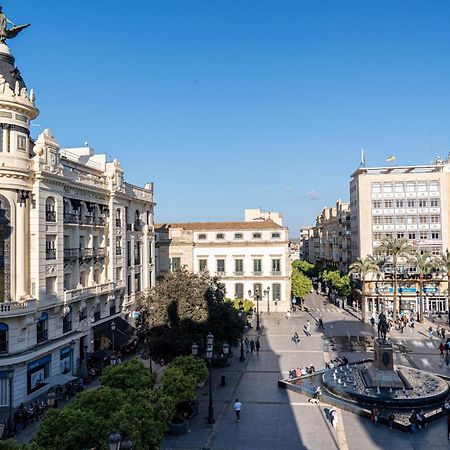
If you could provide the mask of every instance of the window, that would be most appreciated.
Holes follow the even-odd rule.
[[[47,277],[46,280],[46,294],[48,295],[52,295],[56,294],[56,276],[52,276],[54,277]]]
[[[384,208],[392,208],[393,206],[393,201],[391,200],[385,200],[384,203]]]
[[[381,201],[373,201],[373,209],[380,209],[381,207]]]
[[[423,199],[419,199],[418,202],[418,207],[421,208],[426,208],[427,206],[427,200]]]
[[[127,275],[127,294],[129,297],[132,293],[132,280],[131,275]]]
[[[257,299],[261,300],[262,296],[262,284],[258,283],[255,283],[253,286],[253,293],[255,300]]]
[[[81,273],[80,271],[80,283],[82,287],[86,287],[88,283],[88,273],[86,271],[82,271]]]
[[[118,236],[116,238],[116,255],[119,256],[122,254],[122,238]]]
[[[122,277],[123,277],[122,273],[123,271],[122,267],[117,267],[116,270],[116,283],[118,283],[122,281]]]
[[[410,208],[415,208],[416,206],[416,201],[414,199],[411,199],[407,200],[407,207]]]
[[[410,224],[416,224],[417,222],[417,216],[413,215],[409,215],[408,217],[407,215],[407,223]]]
[[[382,217],[380,216],[375,216],[374,215],[373,220],[374,225],[381,225],[382,223]]]
[[[127,264],[129,268],[131,265],[131,241],[127,241]]]
[[[416,238],[416,234],[414,233],[409,233],[408,235],[408,239],[413,240],[417,239]]]
[[[54,222],[56,221],[55,202],[54,198],[49,196],[46,200],[46,221],[49,222]]]
[[[439,181],[430,181],[429,184],[429,191],[432,192],[438,192],[439,190]]]
[[[56,236],[47,236],[46,239],[46,259],[48,260],[52,260],[56,259]]]
[[[207,237],[206,234],[199,234],[198,237],[199,240],[206,240]]]
[[[383,183],[383,192],[386,193],[392,193],[393,191],[393,187],[392,183]]]
[[[139,293],[141,290],[141,275],[140,273],[136,273],[134,279],[134,291],[135,293]]]
[[[272,286],[272,299],[274,302],[278,302],[281,298],[281,285],[278,283],[274,283]]]
[[[238,273],[243,273],[244,271],[243,264],[243,260],[241,259],[235,259],[235,272]]]
[[[403,216],[397,216],[395,217],[396,223],[396,224],[400,224],[401,225],[405,224],[405,217]]]
[[[17,137],[17,149],[22,151],[26,151],[26,148],[27,140],[26,136],[22,135],[19,134]]]
[[[396,200],[396,208],[404,208],[404,200]]]
[[[207,259],[199,259],[198,262],[199,266],[199,270],[200,272],[208,270],[207,269]]]
[[[252,237],[255,239],[260,239],[262,238],[262,234],[260,233],[253,233]]]
[[[389,225],[389,224],[393,224],[393,216],[385,216],[384,219],[384,224]]]
[[[134,229],[135,231],[139,231],[141,227],[140,211],[138,210],[135,211],[134,224]]]
[[[430,218],[431,223],[436,224],[440,223],[440,216],[438,215],[431,215]]]
[[[272,259],[272,272],[275,273],[280,273],[281,271],[281,260],[279,259]]]
[[[241,233],[235,233],[234,235],[234,239],[239,240],[243,239],[243,234]]]
[[[7,353],[8,351],[8,325],[4,323],[0,323],[0,353]]]
[[[381,183],[372,183],[372,192],[373,194],[377,194],[381,193]]]
[[[398,193],[403,193],[404,191],[404,184],[402,183],[395,183],[395,192]]]
[[[262,271],[262,260],[260,259],[254,259],[253,262],[253,269],[254,273],[261,273]]]
[[[64,308],[63,323],[63,333],[67,333],[71,331],[72,331],[72,310],[71,306],[67,306]]]
[[[181,258],[179,257],[172,257],[171,260],[171,271],[174,272],[180,269],[181,267]]]
[[[436,232],[432,232],[431,235],[431,239],[438,240],[440,239],[440,233]]]
[[[439,207],[439,199],[430,199],[430,207]]]
[[[225,260],[223,259],[217,259],[216,262],[217,269],[217,273],[225,273]]]
[[[134,265],[140,265],[141,263],[141,242],[137,241],[135,241],[134,244]]]
[[[406,185],[406,191],[411,193],[414,192],[415,192],[415,183],[413,182],[407,182]]]
[[[424,240],[428,239],[428,232],[420,232],[419,234],[419,238],[420,240]]]
[[[271,234],[272,239],[276,239],[280,238],[281,234],[280,236],[280,233],[276,232],[275,234],[275,232]]]
[[[376,232],[375,234],[374,232],[373,239],[376,240],[381,240],[382,238],[382,234],[380,232]]]
[[[42,312],[39,319],[38,319],[36,331],[37,331],[37,343],[45,342],[48,338],[48,315],[46,312]]]
[[[95,284],[100,284],[100,271],[99,269],[95,269],[94,272],[93,279]]]
[[[119,228],[122,226],[121,215],[121,211],[120,209],[116,209],[116,227],[120,227]]]
[[[393,233],[391,232],[387,232],[384,234],[385,238],[391,238],[393,237]]]
[[[428,222],[428,216],[420,215],[419,218],[419,224],[427,224]]]
[[[404,233],[397,233],[397,239],[405,238],[404,237]]]
[[[427,182],[425,181],[419,181],[417,184],[417,191],[420,192],[427,192]]]
[[[237,299],[243,299],[244,297],[244,285],[241,283],[236,283],[235,286],[235,293],[234,297]]]

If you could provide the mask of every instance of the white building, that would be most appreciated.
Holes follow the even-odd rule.
[[[261,295],[260,311],[287,311],[290,306],[290,261],[288,229],[277,224],[271,220],[239,222],[180,223],[155,225],[157,253],[157,276],[162,276],[169,271],[183,267],[195,273],[207,271],[212,275],[219,275],[226,288],[226,296],[230,298],[247,299],[251,290],[251,297],[257,290]]]
[[[154,277],[152,258],[154,251],[153,216],[153,185],[140,188],[124,182],[122,168],[116,160],[108,162],[105,155],[95,155],[89,147],[62,150],[49,130],[45,130],[35,142],[30,138],[30,123],[38,114],[33,91],[28,92],[7,46],[0,44],[0,332],[0,411],[10,406],[8,375],[12,376],[14,406],[27,402],[47,391],[58,374],[73,374],[86,365],[86,353],[111,345],[112,321],[117,325],[114,333],[116,348],[127,343],[129,327],[127,320],[132,314],[136,297],[144,289],[153,285]]]
[[[259,208],[255,209],[245,209],[244,212],[245,222],[258,221],[271,220],[277,224],[283,227],[283,217],[280,213],[276,212],[268,212],[264,211]]]

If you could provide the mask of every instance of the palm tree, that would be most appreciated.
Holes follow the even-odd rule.
[[[419,322],[423,324],[424,318],[423,291],[422,286],[424,275],[428,273],[439,265],[437,261],[433,257],[430,253],[421,254],[417,251],[413,254],[407,258],[407,263],[416,268],[416,272],[419,276],[418,282],[419,302],[420,302],[419,309]]]
[[[397,293],[398,275],[398,264],[399,258],[406,258],[415,252],[415,247],[405,238],[400,238],[396,239],[391,237],[385,237],[376,249],[377,253],[383,254],[392,258],[394,283],[394,287],[393,316],[394,320],[396,319],[399,311],[399,305]]]
[[[358,275],[362,285],[361,308],[361,320],[365,323],[366,317],[366,305],[365,282],[366,277],[370,273],[377,273],[379,270],[379,268],[372,256],[368,256],[364,259],[359,258],[349,266],[349,275],[354,274]]]
[[[442,267],[447,274],[447,298],[448,318],[448,322],[450,325],[450,305],[449,301],[450,289],[450,253],[448,249],[447,249],[444,255],[439,258],[439,266]]]

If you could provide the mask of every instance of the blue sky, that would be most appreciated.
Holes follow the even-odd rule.
[[[331,206],[339,196],[347,201],[349,176],[359,165],[361,146],[366,150],[368,166],[382,164],[387,156],[395,154],[399,164],[427,163],[436,155],[446,156],[450,148],[450,1],[433,0],[348,0],[312,1],[217,0],[105,1],[3,1],[5,13],[15,23],[31,22],[33,26],[9,43],[29,88],[35,88],[40,114],[32,131],[34,135],[49,127],[62,146],[80,146],[87,140],[95,150],[118,158],[126,171],[126,180],[135,184],[156,182],[156,221],[240,220],[245,208],[259,207],[283,213],[292,236],[298,235],[299,226],[311,224],[323,206]]]

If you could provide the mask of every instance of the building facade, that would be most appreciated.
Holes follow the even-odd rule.
[[[412,166],[398,166],[367,168],[363,166],[352,174],[350,184],[351,218],[351,243],[352,259],[363,258],[369,255],[376,255],[376,249],[382,239],[387,237],[408,239],[420,253],[430,252],[433,256],[441,254],[449,248],[449,199],[450,163],[438,160],[436,164]],[[439,281],[443,277],[434,277],[422,287],[425,299],[425,310],[430,311],[447,311],[448,307],[445,292],[446,284]],[[415,274],[411,274],[406,262],[402,262],[399,269],[405,281],[400,284],[398,294],[402,296],[401,309],[405,311],[416,312],[418,308],[418,295],[414,280]],[[381,291],[388,302],[392,300],[393,292],[392,282],[387,280],[377,288],[373,282],[372,289],[375,299]]]
[[[78,373],[86,362],[87,354],[111,344],[111,322],[117,325],[116,344],[121,345],[127,337],[121,336],[121,323],[132,316],[137,295],[154,283],[153,185],[148,184],[143,189],[124,182],[123,170],[117,160],[108,163],[105,155],[95,155],[90,147],[62,149],[48,128],[34,142],[30,137],[30,122],[38,116],[33,89],[28,91],[7,46],[0,44],[0,332],[0,409],[27,402],[48,391],[56,375]],[[12,382],[13,398],[8,395]]]
[[[259,311],[287,311],[290,307],[290,259],[288,229],[277,224],[271,220],[262,221],[191,223],[179,223],[159,225],[155,226],[157,254],[157,275],[162,278],[167,272],[183,267],[196,274],[206,270],[212,275],[219,276],[225,286],[227,298],[247,299],[257,291],[262,295]]]

